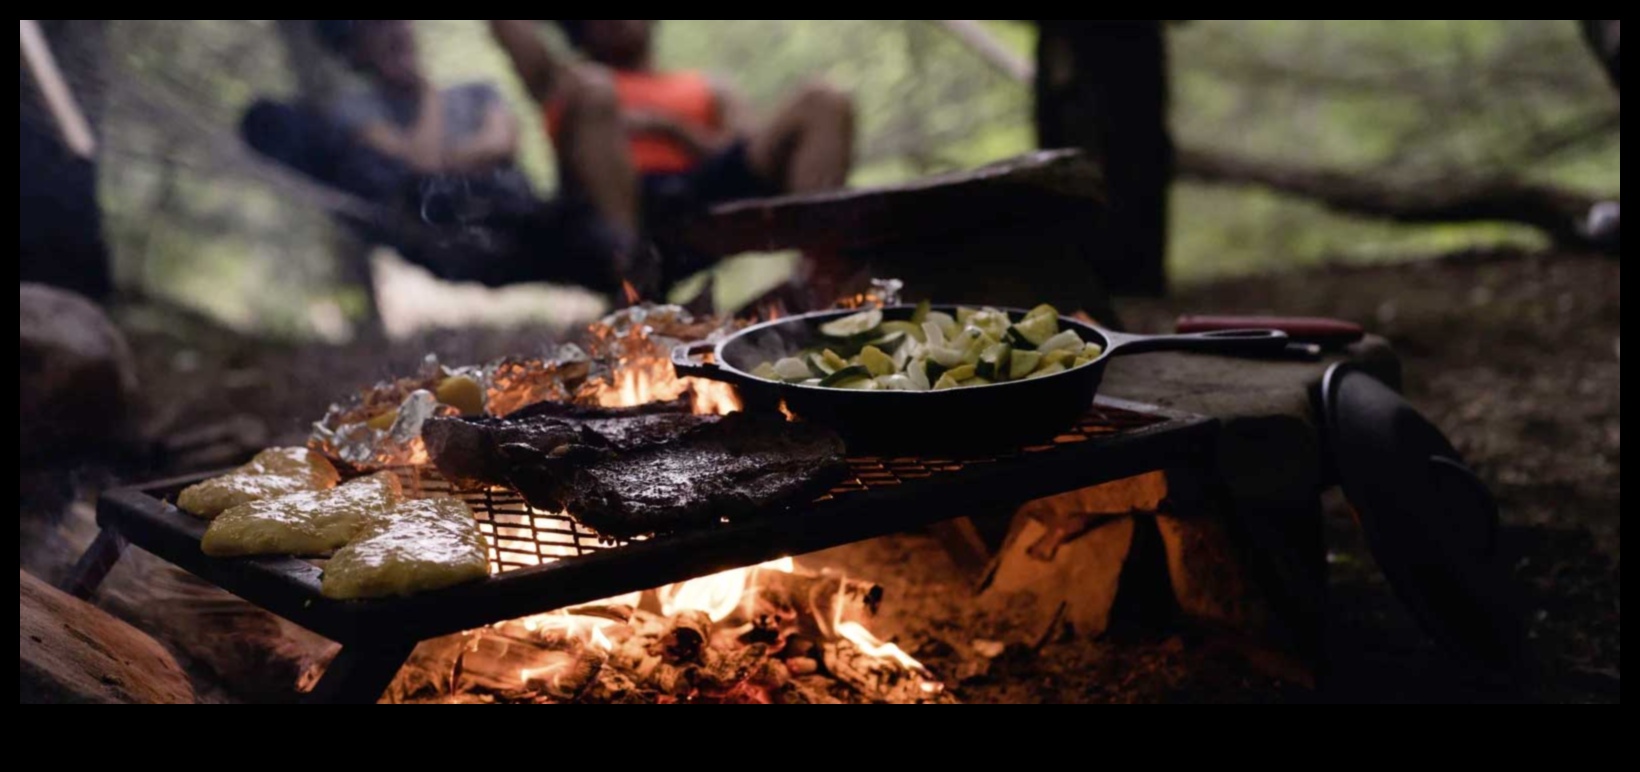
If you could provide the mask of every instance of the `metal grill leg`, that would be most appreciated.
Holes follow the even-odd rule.
[[[122,556],[129,543],[117,532],[107,528],[100,530],[96,538],[77,562],[63,583],[62,589],[67,593],[81,600],[90,600],[114,566]]]
[[[416,646],[416,641],[379,644],[353,644],[344,646],[311,692],[302,700],[305,704],[374,704],[378,702]]]

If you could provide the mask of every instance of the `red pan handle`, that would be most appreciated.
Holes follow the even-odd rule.
[[[1293,341],[1318,344],[1330,347],[1340,347],[1361,341],[1365,335],[1365,329],[1358,324],[1334,319],[1301,317],[1225,316],[1182,316],[1177,321],[1176,326],[1178,333],[1189,334],[1252,328],[1275,329],[1286,333]]]

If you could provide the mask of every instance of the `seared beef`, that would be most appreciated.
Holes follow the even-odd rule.
[[[508,465],[497,450],[504,444],[526,445],[547,454],[570,444],[619,449],[666,441],[703,420],[689,414],[688,400],[624,408],[585,407],[548,401],[522,409],[504,419],[434,418],[425,423],[422,435],[434,464],[449,481],[463,490],[508,484]]]
[[[500,454],[509,468],[509,480],[531,505],[542,510],[571,512],[589,526],[608,536],[629,537],[707,524],[764,511],[783,503],[803,501],[825,492],[847,472],[843,443],[835,433],[813,425],[787,422],[777,415],[737,413],[721,419],[705,418],[692,427],[681,421],[666,426],[654,417],[623,420],[648,423],[647,428],[622,427],[623,436],[639,441],[617,448],[605,438],[614,431],[609,423],[599,429],[586,422],[583,428],[599,442],[560,444],[545,450],[537,443],[501,443]],[[666,441],[656,442],[658,429],[673,432]]]

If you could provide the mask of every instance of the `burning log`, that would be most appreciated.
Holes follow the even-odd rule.
[[[608,666],[600,669],[596,678],[580,699],[581,702],[595,704],[650,704],[656,702],[656,695],[652,692],[641,689],[634,679],[617,668]]]
[[[725,652],[714,649],[707,650],[703,667],[700,671],[698,684],[700,688],[709,692],[726,693],[763,672],[763,666],[769,657],[769,647],[764,644],[754,644]]]
[[[868,652],[852,641],[844,639],[824,644],[822,648],[827,669],[836,678],[852,687],[868,700],[881,703],[908,704],[938,701],[943,693],[943,686],[929,677],[926,672],[920,673],[891,658],[884,658],[873,652]]]
[[[557,701],[572,701],[578,699],[595,683],[606,661],[606,655],[587,649],[575,653],[561,652],[544,667],[525,670],[521,675],[528,690],[538,692]]]
[[[666,632],[659,640],[658,652],[672,663],[698,663],[703,661],[702,655],[707,641],[711,640],[713,621],[704,611],[690,610],[674,616]]]
[[[814,574],[758,569],[751,580],[756,590],[744,612],[747,617],[744,621],[753,625],[754,632],[776,629],[786,637],[801,635],[815,641],[835,637],[837,624],[843,622],[863,622],[876,614],[883,598],[883,588],[870,582],[849,578],[839,573],[830,571]]]

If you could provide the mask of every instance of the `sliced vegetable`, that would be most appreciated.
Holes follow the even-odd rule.
[[[893,360],[879,348],[868,345],[863,349],[858,357],[859,363],[867,369],[872,376],[887,376],[897,372]]]
[[[474,379],[465,375],[459,375],[446,378],[438,384],[435,395],[438,402],[455,408],[463,415],[469,416],[484,414],[486,399],[484,388]]]
[[[1040,347],[1059,332],[1057,316],[1044,316],[1029,317],[1014,325],[1012,329],[1035,347]]]
[[[914,391],[927,391],[933,387],[928,375],[926,360],[913,360],[906,369],[907,376],[910,380]]]
[[[887,335],[902,333],[919,342],[926,342],[926,334],[919,322],[896,320],[882,322],[880,330]]]
[[[1003,340],[1017,349],[1030,350],[1035,350],[1036,345],[1023,336],[1015,327],[1009,327]]]
[[[773,367],[776,375],[780,380],[791,381],[800,381],[810,378],[812,374],[808,365],[801,360],[788,357],[777,361]]]
[[[886,354],[894,354],[911,339],[906,332],[896,332],[885,336],[868,344],[870,347],[874,347]]]
[[[831,338],[844,339],[868,334],[877,329],[883,323],[883,315],[881,309],[871,309],[866,311],[841,318],[821,325],[820,332],[824,335]]]
[[[849,362],[841,356],[830,349],[826,349],[821,353],[821,357],[824,364],[830,368],[830,372],[835,372],[848,366]]]
[[[957,307],[954,314],[933,310],[928,302],[919,304],[909,319],[884,320],[880,309],[864,310],[821,326],[825,343],[807,348],[795,355],[760,365],[752,371],[757,377],[821,387],[860,390],[924,391],[988,385],[1048,376],[1093,363],[1105,353],[1101,344],[1084,341],[1074,328],[1061,329],[1059,312],[1051,306],[1039,305],[1015,323],[1008,313],[991,307]],[[377,421],[390,422],[394,417],[388,414]]]
[[[1068,367],[1071,362],[1076,358],[1073,352],[1065,350],[1054,351],[1042,353],[1043,358],[1039,368],[1057,365],[1064,367]]]
[[[951,315],[936,311],[928,313],[927,323],[933,323],[938,325],[947,339],[955,338],[961,332],[961,327]]]
[[[1039,367],[1044,357],[1039,353],[1034,351],[1013,350],[1010,356],[1009,378],[1013,380],[1019,380],[1029,375]]]
[[[1052,306],[1045,303],[1034,308],[1026,314],[1026,319],[1044,316],[1056,318],[1060,316],[1058,310]]]
[[[366,423],[370,428],[380,431],[389,431],[393,426],[397,420],[399,413],[398,409],[392,409],[368,420]]]
[[[904,374],[896,374],[878,377],[877,381],[885,390],[906,391],[910,391],[917,390],[910,377]]]
[[[910,319],[913,324],[920,325],[927,320],[931,312],[931,302],[925,299],[917,305]]]
[[[872,378],[871,372],[866,367],[854,365],[843,368],[822,379],[819,385],[823,387],[834,387],[849,388],[844,385],[856,380],[864,379],[868,380]]]
[[[1072,330],[1067,330],[1057,334],[1038,345],[1038,350],[1044,353],[1062,350],[1074,353],[1080,352],[1085,345],[1078,334]]]
[[[924,370],[926,379],[932,384],[938,380],[949,368],[932,359],[924,361]]]
[[[1049,365],[1045,365],[1035,371],[1026,377],[1026,379],[1034,379],[1062,373],[1066,371],[1065,365],[1060,364],[1053,364]]]
[[[976,371],[979,376],[995,380],[1007,380],[1009,376],[1010,361],[1012,349],[1007,343],[998,343],[989,347],[982,353]]]
[[[947,337],[943,328],[938,323],[931,321],[922,323],[922,327],[925,334],[924,341],[929,347],[944,346],[947,342]]]
[[[819,378],[823,378],[835,372],[838,368],[828,363],[821,353],[812,353],[803,358],[808,365],[812,376]]]
[[[1000,341],[1005,337],[1010,325],[1007,315],[993,309],[986,309],[974,314],[963,323],[969,328],[978,329],[993,340]]]
[[[965,364],[966,349],[945,345],[939,346],[929,345],[928,353],[930,360],[946,368],[952,368]]]

